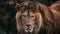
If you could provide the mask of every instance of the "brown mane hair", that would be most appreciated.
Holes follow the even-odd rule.
[[[60,31],[60,1],[56,1],[56,2],[52,4],[52,5],[48,7],[51,12],[52,12],[54,16],[54,20],[56,25],[57,32],[58,32]],[[59,33],[57,33],[57,34],[58,34]]]

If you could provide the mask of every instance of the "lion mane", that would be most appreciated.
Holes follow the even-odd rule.
[[[54,17],[54,21],[56,25],[57,34],[58,34],[59,31],[60,33],[60,1],[57,1],[50,6],[47,8],[53,13]]]
[[[54,14],[49,10],[48,9],[45,5],[38,2],[34,2],[28,1],[27,2],[23,2],[17,5],[17,10],[16,17],[16,21],[17,29],[19,34],[28,34],[22,31],[22,25],[25,25],[23,24],[22,23],[22,19],[20,17],[23,12],[26,8],[24,7],[30,7],[31,8],[32,7],[31,11],[32,9],[33,11],[36,15],[37,19],[35,19],[36,21],[35,20],[36,24],[35,29],[33,33],[34,34],[52,34],[56,32],[56,24],[54,20]],[[32,5],[32,6],[31,7],[31,5]]]

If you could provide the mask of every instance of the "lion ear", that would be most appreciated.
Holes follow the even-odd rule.
[[[48,7],[40,3],[38,3],[40,9],[39,9],[41,14],[42,14],[44,18],[51,22],[52,22],[52,18],[51,13],[48,9]],[[42,12],[44,13],[41,13]]]

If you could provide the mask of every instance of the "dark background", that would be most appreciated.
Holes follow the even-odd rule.
[[[15,2],[17,1],[19,3],[22,1],[20,0],[0,0],[0,34],[17,34],[16,23],[15,17],[16,11],[16,7],[15,9],[16,3]],[[42,3],[46,5],[46,6],[50,6],[52,4],[56,1],[58,0],[35,0],[37,1]],[[13,3],[10,3],[11,2]],[[34,1],[34,0],[33,0],[33,1]]]

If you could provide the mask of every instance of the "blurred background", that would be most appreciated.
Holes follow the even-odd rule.
[[[17,34],[16,24],[15,15],[17,11],[16,12],[16,7],[15,9],[16,3],[15,2],[21,3],[20,2],[23,0],[0,0],[0,34]],[[50,6],[52,4],[56,1],[58,0],[36,0],[37,1],[46,5],[46,6]],[[33,1],[34,1],[34,0],[30,0]]]

